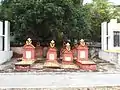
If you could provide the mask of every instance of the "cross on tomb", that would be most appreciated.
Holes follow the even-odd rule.
[[[28,40],[28,44],[31,44],[32,42],[31,38],[26,39]]]
[[[31,41],[30,37],[29,39],[28,37],[28,41]]]

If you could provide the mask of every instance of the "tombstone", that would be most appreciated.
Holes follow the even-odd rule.
[[[86,60],[88,60],[88,48],[86,44],[85,46],[85,43],[83,39],[80,40],[80,45],[78,45],[77,50],[77,61]]]
[[[73,62],[73,54],[71,50],[70,44],[68,42],[66,45],[66,48],[63,53],[62,66],[62,68],[69,68],[78,69],[78,68]]]
[[[35,48],[32,44],[32,40],[29,38],[28,38],[25,45],[23,47],[23,60],[35,60]]]
[[[47,53],[46,62],[44,63],[44,67],[60,67],[58,62],[57,61],[57,50],[55,46],[55,41],[53,39],[50,43],[50,46]]]
[[[76,62],[78,66],[80,66],[81,69],[86,70],[90,70],[95,71],[96,69],[96,64],[92,61],[88,60],[88,48],[83,39],[82,40],[81,38],[80,43],[77,49],[77,58]]]
[[[73,63],[73,54],[70,48],[70,44],[68,42],[66,45],[66,48],[63,53],[63,58],[62,63],[70,64]]]
[[[43,47],[39,44],[41,43],[37,42],[35,50],[36,56],[36,63],[35,61],[34,65],[31,66],[31,69],[34,70],[42,69],[43,67],[44,58],[43,57]]]
[[[44,48],[43,46],[43,57],[45,58],[47,55],[48,48],[49,46],[47,42],[47,44]]]
[[[63,57],[63,53],[66,47],[65,43],[66,44],[67,43],[63,42],[63,46],[60,50],[60,59],[64,58]]]
[[[77,59],[77,46],[78,48],[77,40],[74,44],[73,48],[72,46],[73,58],[76,59]]]
[[[25,45],[23,47],[23,56],[22,61],[15,63],[15,69],[18,71],[29,71],[31,66],[32,66],[35,61],[35,48],[32,44],[32,40],[29,38],[28,38]]]
[[[41,60],[43,55],[43,50],[42,45],[41,47],[39,42],[37,42],[35,50],[36,54],[36,58],[37,60]]]

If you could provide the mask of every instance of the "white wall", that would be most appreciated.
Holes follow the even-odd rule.
[[[5,36],[4,49],[5,51],[9,51],[10,49],[10,23],[7,21],[5,21]]]
[[[5,21],[5,28],[3,29],[3,22],[0,21],[0,64],[1,64],[9,60],[10,60],[13,55],[13,53],[14,52],[10,51],[10,23],[7,21]],[[4,51],[3,48],[3,37],[4,39]],[[3,30],[6,30],[4,31],[5,33],[5,35],[3,35]]]
[[[102,50],[107,50],[107,22],[103,22],[101,25],[101,38],[102,36],[101,41],[102,45],[101,43],[102,46],[101,47]]]
[[[120,47],[114,47],[114,35],[113,37],[114,33],[112,32],[116,31],[120,31],[120,23],[117,23],[117,19],[111,19],[109,23],[105,22],[104,21],[101,25],[101,44],[102,50],[105,50],[103,51],[107,50],[107,46],[108,48],[108,50],[120,50]],[[108,38],[108,46],[107,43],[107,36]],[[108,29],[108,35],[107,35],[106,31],[107,32]],[[108,28],[107,29],[107,27],[108,27]]]
[[[12,59],[13,53],[12,51],[0,51],[0,64],[1,64],[7,61],[10,61],[11,57]]]
[[[3,49],[3,22],[0,21],[0,51],[4,50]]]

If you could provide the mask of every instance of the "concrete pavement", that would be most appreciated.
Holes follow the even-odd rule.
[[[0,73],[0,87],[3,88],[57,88],[74,87],[84,87],[101,86],[120,86],[120,73],[114,74],[107,73],[91,72],[56,72],[58,73],[52,72],[53,73],[46,72],[42,72],[38,73],[34,72],[29,72],[27,73]]]

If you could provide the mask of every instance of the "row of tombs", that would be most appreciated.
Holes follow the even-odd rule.
[[[69,43],[64,44],[60,51],[60,57],[61,63],[58,62],[57,53],[57,49],[56,49],[54,40],[53,39],[50,43],[49,50],[48,48],[47,53],[45,61],[43,67],[52,68],[50,67],[59,68],[65,68],[76,69],[80,70],[78,69],[89,70],[96,71],[96,64],[92,61],[88,59],[88,48],[83,39],[81,39],[79,45],[76,45],[71,51],[71,47]],[[15,63],[15,70],[18,71],[26,71],[30,70],[33,65],[34,65],[36,61],[44,59],[42,57],[42,52],[43,52],[39,43],[35,48],[32,44],[32,40],[29,38],[28,38],[25,45],[23,47],[23,56],[21,60],[22,61],[17,61],[17,63]]]

